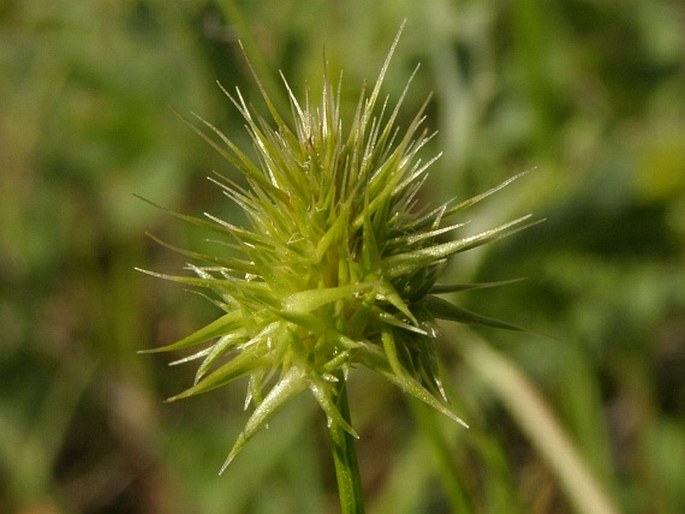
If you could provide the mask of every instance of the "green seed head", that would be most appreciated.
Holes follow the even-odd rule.
[[[195,276],[156,275],[209,291],[224,315],[187,337],[151,352],[202,348],[182,361],[200,360],[193,386],[169,400],[200,394],[248,376],[247,405],[254,404],[253,412],[227,460],[226,464],[288,399],[309,388],[329,420],[354,434],[333,401],[333,386],[346,378],[350,367],[362,365],[377,372],[403,390],[463,424],[448,408],[437,370],[435,320],[443,319],[511,328],[516,327],[463,310],[436,295],[468,287],[441,285],[434,281],[448,257],[530,226],[529,215],[475,235],[444,241],[444,234],[456,232],[462,224],[452,221],[456,214],[500,189],[515,178],[465,202],[428,209],[418,208],[417,194],[435,157],[424,162],[417,156],[431,136],[423,127],[423,107],[403,132],[395,125],[404,93],[393,109],[380,96],[381,85],[397,41],[396,37],[373,90],[361,94],[354,116],[346,129],[340,115],[340,87],[333,87],[326,79],[317,102],[307,93],[302,104],[285,81],[293,117],[288,123],[277,111],[260,82],[256,79],[269,110],[270,122],[251,111],[239,90],[227,96],[244,118],[258,157],[250,160],[228,137],[202,119],[206,131],[194,128],[247,178],[246,188],[218,175],[210,179],[247,214],[248,226],[237,226],[209,214],[203,219],[174,213],[179,218],[219,233],[231,256],[207,255],[174,248],[196,262],[187,266]]]

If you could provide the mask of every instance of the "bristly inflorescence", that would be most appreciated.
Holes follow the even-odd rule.
[[[416,197],[436,156],[425,163],[417,156],[432,136],[423,127],[425,103],[402,133],[396,124],[404,92],[393,109],[379,94],[399,32],[371,92],[363,90],[349,128],[345,130],[340,111],[340,85],[334,88],[326,78],[316,106],[308,91],[302,105],[283,78],[290,102],[293,120],[286,122],[255,75],[272,120],[267,121],[253,112],[239,90],[226,94],[243,117],[258,158],[253,161],[216,127],[199,118],[208,131],[193,128],[243,174],[248,185],[243,187],[218,174],[209,178],[247,214],[248,226],[238,226],[208,214],[201,218],[172,213],[181,219],[218,233],[223,239],[223,255],[208,255],[171,247],[196,262],[187,266],[195,276],[174,276],[146,272],[208,291],[224,315],[184,339],[149,352],[180,350],[200,346],[199,352],[175,362],[200,361],[193,386],[169,400],[182,398],[212,390],[243,377],[248,377],[247,405],[255,408],[221,470],[288,399],[309,388],[325,413],[329,422],[357,435],[335,406],[334,389],[354,365],[367,366],[410,394],[458,422],[464,424],[448,407],[438,373],[435,347],[437,318],[514,329],[518,327],[463,310],[437,295],[480,286],[436,284],[438,272],[449,257],[532,225],[528,215],[480,233],[444,242],[443,235],[458,230],[463,224],[452,221],[455,215],[510,183],[515,177],[486,192],[457,204],[448,203],[433,209],[421,209]]]

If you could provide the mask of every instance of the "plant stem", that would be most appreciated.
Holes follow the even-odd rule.
[[[331,444],[335,467],[341,510],[341,514],[364,514],[364,508],[360,474],[356,451],[356,443],[355,438],[336,423],[332,423],[329,429]],[[351,423],[345,380],[341,377],[335,392],[334,400],[340,413],[346,422]]]

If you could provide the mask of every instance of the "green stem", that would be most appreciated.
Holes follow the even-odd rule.
[[[329,430],[338,486],[341,510],[341,514],[364,514],[364,508],[360,474],[356,451],[356,443],[355,438],[336,423],[332,423]],[[345,380],[341,378],[335,394],[334,400],[341,415],[350,425],[351,423]]]

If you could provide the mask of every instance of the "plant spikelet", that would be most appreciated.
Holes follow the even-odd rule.
[[[432,136],[423,126],[425,104],[402,133],[396,124],[404,93],[392,109],[380,95],[384,77],[399,37],[398,33],[371,92],[362,92],[349,128],[345,128],[340,111],[340,88],[325,80],[316,103],[308,91],[301,103],[283,77],[293,118],[286,122],[255,75],[271,118],[270,122],[254,113],[239,90],[225,93],[244,119],[258,158],[251,159],[213,125],[203,120],[192,127],[244,175],[247,185],[242,187],[217,174],[210,179],[245,212],[249,223],[242,227],[208,214],[203,219],[172,212],[180,219],[220,234],[224,256],[206,255],[166,245],[191,259],[192,276],[153,275],[205,290],[224,313],[208,325],[177,342],[147,352],[197,349],[195,353],[176,362],[200,361],[194,385],[169,400],[184,398],[212,390],[248,376],[247,404],[255,407],[227,460],[226,466],[243,446],[291,397],[309,389],[331,423],[355,433],[337,409],[332,388],[355,366],[364,366],[378,373],[404,391],[463,424],[448,408],[437,368],[435,321],[441,319],[513,329],[518,327],[467,311],[436,295],[474,286],[435,284],[440,269],[449,257],[513,233],[533,224],[528,215],[474,235],[445,240],[445,234],[456,234],[462,225],[453,221],[454,216],[517,178],[457,205],[450,203],[431,209],[419,209],[417,195],[436,156],[424,162],[418,155]]]

